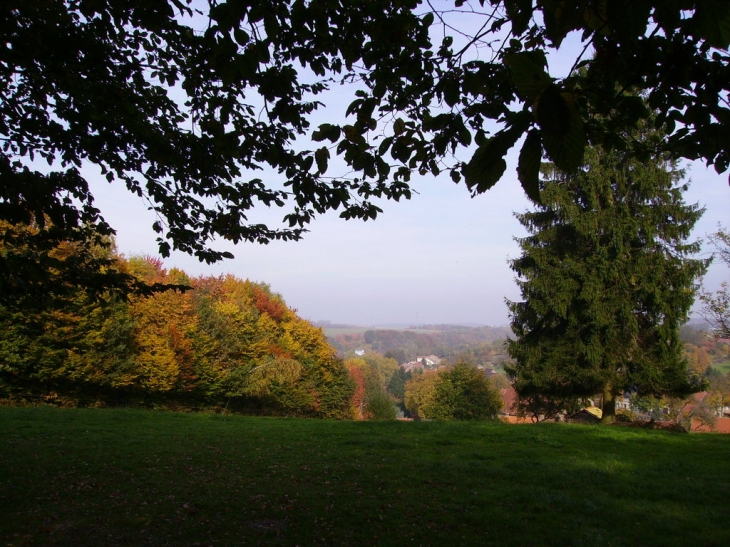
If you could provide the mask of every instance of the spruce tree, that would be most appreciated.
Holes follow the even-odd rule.
[[[678,332],[694,300],[696,283],[707,267],[706,261],[688,258],[699,250],[698,244],[686,241],[703,211],[699,206],[683,203],[683,172],[665,157],[656,157],[640,162],[619,151],[606,152],[601,149],[587,149],[585,166],[575,175],[566,175],[552,168],[542,169],[547,179],[542,183],[541,202],[534,211],[516,215],[530,235],[518,240],[523,254],[510,262],[521,290],[522,302],[508,302],[515,339],[508,341],[508,353],[516,361],[510,371],[520,398],[556,400],[602,395],[604,423],[614,421],[616,396],[627,391],[640,394],[681,395],[691,392],[694,387],[688,377]]]

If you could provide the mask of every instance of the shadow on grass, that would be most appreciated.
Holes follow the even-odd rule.
[[[727,520],[730,437],[715,435],[680,435],[620,428],[550,424],[510,426],[498,423],[363,423],[106,410],[0,409],[0,506],[0,539],[7,545],[79,546],[88,545],[404,545],[630,545],[730,545]]]

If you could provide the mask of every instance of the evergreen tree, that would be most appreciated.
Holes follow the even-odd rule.
[[[509,263],[517,275],[523,301],[508,302],[515,339],[508,341],[508,352],[516,362],[510,371],[520,398],[547,397],[557,399],[603,395],[603,422],[612,422],[615,415],[615,397],[626,390],[643,395],[686,394],[694,389],[688,378],[678,332],[693,302],[698,278],[706,271],[706,261],[687,258],[699,250],[698,244],[686,242],[703,209],[683,203],[682,192],[687,186],[678,184],[684,174],[671,162],[659,156],[641,163],[620,151],[587,150],[585,167],[574,176],[546,168],[540,204],[535,211],[516,215],[530,235],[519,240],[523,255]]]

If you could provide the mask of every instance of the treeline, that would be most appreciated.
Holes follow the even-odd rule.
[[[498,383],[490,379],[472,363],[457,361],[453,365],[437,370],[410,372],[399,366],[395,359],[371,352],[359,357],[348,359],[345,364],[355,383],[355,392],[352,404],[356,420],[387,420],[398,416],[407,418],[437,420],[479,420],[496,418],[502,406]]]
[[[153,407],[224,408],[252,413],[341,418],[352,417],[353,380],[320,329],[300,318],[267,285],[246,281],[231,276],[191,278],[178,269],[166,271],[158,260],[150,258],[116,259],[115,267],[152,285],[157,284],[189,286],[191,290],[158,292],[150,296],[132,296],[125,300],[110,297],[105,301],[94,300],[81,292],[37,309],[16,309],[11,306],[0,306],[0,393],[11,399],[40,399],[73,405],[143,405]]]
[[[430,332],[420,332],[413,330],[378,329],[346,334],[339,334],[329,337],[330,342],[342,355],[357,349],[363,349],[380,353],[395,358],[400,364],[413,360],[418,356],[432,354],[444,358],[458,356],[477,363],[500,362],[507,357],[504,348],[504,340],[510,336],[510,329],[506,327],[458,327],[452,326],[445,330],[434,330]]]

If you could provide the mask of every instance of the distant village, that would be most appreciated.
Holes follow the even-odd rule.
[[[689,426],[689,430],[697,432],[710,431],[730,434],[730,406],[714,404],[711,391],[704,391],[693,394],[683,405],[679,411],[679,419],[671,420],[673,425],[684,420]],[[508,423],[533,423],[541,418],[522,415],[517,409],[517,393],[512,386],[499,389],[503,404],[499,418]],[[569,415],[564,414],[556,417],[558,421],[590,424],[599,422],[603,413],[599,405],[600,401],[589,400],[587,405],[576,412]],[[400,369],[405,373],[416,373],[448,367],[442,358],[432,354],[417,356],[414,360],[400,364]],[[630,397],[625,394],[616,398],[616,410],[632,414],[636,419],[661,426],[665,421],[650,412],[633,405]],[[476,364],[488,378],[505,374],[500,363]],[[367,352],[363,349],[357,349],[354,353],[358,356],[363,356]],[[668,408],[664,410],[667,415],[672,411]],[[708,420],[707,409],[710,415]]]

